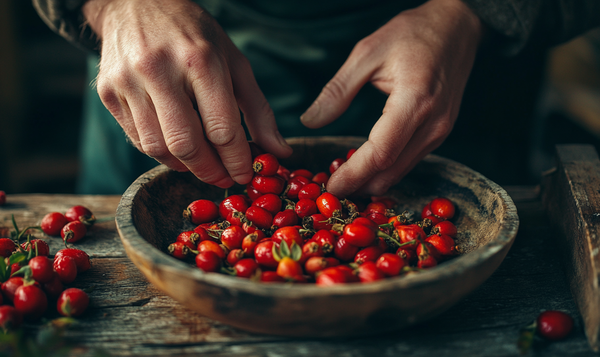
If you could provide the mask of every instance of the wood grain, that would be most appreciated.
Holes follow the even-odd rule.
[[[594,147],[590,145],[557,145],[556,150],[556,169],[545,177],[543,188],[543,202],[551,222],[558,232],[558,243],[563,253],[566,271],[569,279],[571,289],[583,317],[585,325],[585,330],[591,347],[597,352],[600,348],[599,342],[600,326],[600,288],[597,283],[600,275],[600,161]]]

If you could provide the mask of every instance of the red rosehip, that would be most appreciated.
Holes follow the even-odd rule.
[[[262,282],[268,282],[266,283],[275,282],[285,282],[285,279],[280,276],[274,271],[264,271],[261,273],[260,280]]]
[[[69,243],[73,243],[78,241],[82,239],[86,235],[87,231],[87,227],[83,222],[79,221],[71,221],[62,228],[61,232],[61,236],[63,240]]]
[[[249,278],[254,275],[258,268],[258,263],[254,259],[250,258],[245,258],[240,260],[233,266],[236,272],[236,276],[243,278]]]
[[[318,197],[316,201],[317,206],[319,212],[329,218],[336,217],[341,215],[342,206],[340,200],[331,193],[325,192]]]
[[[251,206],[255,206],[264,209],[273,215],[275,215],[281,211],[282,207],[282,200],[278,195],[274,194],[266,194],[262,195],[254,200]]]
[[[354,258],[354,262],[360,265],[364,263],[369,261],[374,262],[385,252],[385,249],[377,245],[373,245],[362,249],[357,252]]]
[[[437,234],[439,235],[444,234],[449,236],[452,238],[456,238],[457,234],[457,229],[455,225],[451,222],[446,220],[447,221],[442,221],[434,225],[431,231],[432,234]]]
[[[421,219],[425,219],[425,218],[433,215],[433,213],[431,210],[431,206],[429,202],[427,205],[425,205],[421,213]]]
[[[89,298],[86,292],[80,289],[76,288],[70,288],[63,291],[57,301],[57,309],[60,314],[64,316],[73,317],[79,316],[83,314],[86,310],[89,304]]]
[[[388,253],[384,253],[376,260],[376,265],[380,271],[382,271],[385,275],[390,277],[399,275],[403,268],[407,265],[406,261],[396,254]]]
[[[314,175],[310,170],[304,169],[296,169],[290,173],[290,178],[301,176],[306,178],[310,180],[314,177]]]
[[[224,245],[211,240],[205,240],[207,241],[203,241],[198,244],[198,252],[207,251],[212,251],[216,253],[219,257],[221,260],[225,259],[228,253],[228,248]]]
[[[44,233],[50,236],[59,236],[62,229],[69,221],[62,213],[58,212],[52,212],[45,215],[42,219],[40,226]]]
[[[286,168],[284,166],[280,165],[277,172],[277,175],[281,177],[286,181],[288,181],[290,178],[290,171]]]
[[[358,281],[358,277],[354,273],[349,267],[338,265],[339,266],[330,267],[316,273],[316,286],[329,286],[339,284],[354,282]]]
[[[316,230],[331,230],[333,225],[326,216],[320,213],[317,213],[303,218],[303,224],[305,227],[309,224],[309,228]]]
[[[278,229],[272,234],[271,238],[273,242],[279,245],[282,240],[286,242],[289,247],[294,243],[301,247],[304,241],[301,235],[296,227],[292,226],[283,227]]]
[[[191,252],[191,251],[187,244],[181,241],[175,241],[174,243],[170,244],[167,248],[167,250],[171,256],[181,260],[184,260],[188,258]]]
[[[285,194],[289,199],[296,200],[298,199],[298,194],[301,189],[307,184],[311,183],[311,181],[305,177],[301,176],[296,176],[296,177],[289,179],[286,189]]]
[[[381,280],[385,278],[384,273],[379,270],[376,265],[373,261],[367,261],[357,267],[357,273],[359,278],[361,282],[371,282]]]
[[[0,206],[2,206],[6,204],[6,193],[4,191],[0,191]]]
[[[537,319],[537,330],[540,335],[549,340],[559,340],[565,338],[572,330],[574,323],[573,318],[565,312],[553,310],[547,310],[540,314]]]
[[[420,242],[423,242],[427,237],[425,233],[422,228],[415,224],[408,225],[401,225],[396,228],[397,233],[401,243],[405,243],[412,242],[415,244],[411,245],[407,245],[403,248],[412,249],[416,249]]]
[[[18,287],[22,286],[24,282],[24,281],[23,277],[17,276],[16,277],[12,277],[7,280],[0,285],[0,291],[1,289],[3,295],[6,300],[12,302],[14,298],[14,295]]]
[[[53,262],[45,256],[36,256],[31,259],[28,264],[31,270],[32,278],[36,281],[40,283],[46,283],[50,281],[54,278]]]
[[[42,284],[42,288],[47,295],[49,297],[53,299],[58,297],[62,292],[64,289],[64,287],[60,279],[59,275],[55,272],[53,272],[53,277],[49,282]]]
[[[17,248],[16,243],[15,245],[14,241],[9,238],[0,238],[0,256],[5,257],[10,257],[10,256]]]
[[[22,313],[12,306],[8,305],[2,305],[0,308],[0,326],[6,334],[9,331],[16,330],[21,326],[23,319]]]
[[[259,238],[262,234],[263,237],[262,231],[258,231],[248,234],[243,238],[241,248],[244,254],[248,256],[253,256],[256,245],[258,244]],[[257,233],[260,232],[262,233]]]
[[[338,158],[334,160],[330,163],[329,170],[330,174],[333,174],[340,166],[346,162],[347,161],[343,158]]]
[[[433,215],[437,216],[444,219],[449,220],[453,218],[455,213],[455,207],[453,203],[449,199],[442,197],[438,197],[430,202],[430,207]]]
[[[278,195],[282,193],[285,187],[285,180],[278,176],[267,176],[255,175],[252,180],[252,184],[257,190],[263,194],[267,194],[270,193]]]
[[[300,199],[296,204],[294,209],[299,218],[303,218],[317,213],[318,210],[317,205],[314,200],[306,199]]]
[[[219,207],[212,201],[205,199],[200,199],[194,201],[187,206],[183,213],[183,217],[191,222],[196,225],[204,223],[211,222],[215,220],[219,217]]]
[[[272,154],[268,153],[264,153],[259,155],[254,158],[252,166],[255,173],[265,176],[271,176],[276,175],[279,168],[279,163],[277,158]]]
[[[318,172],[313,176],[312,181],[320,186],[326,185],[329,179],[329,175],[325,172]]]
[[[48,256],[50,251],[49,245],[44,240],[38,239],[33,239],[29,242],[25,242],[21,244],[22,249],[26,251],[32,250],[35,252],[37,248],[37,255],[40,256]]]
[[[306,273],[310,275],[314,275],[318,272],[330,267],[338,266],[340,263],[338,259],[331,257],[323,257],[315,256],[310,258],[305,262],[304,266]]]
[[[354,148],[351,149],[349,149],[346,155],[346,160],[349,160],[352,155],[358,150]]]
[[[456,255],[456,246],[454,240],[449,236],[444,234],[440,235],[435,234],[428,237],[424,242],[430,243],[441,255],[446,256]]]
[[[221,258],[213,251],[207,250],[198,253],[195,258],[196,266],[206,272],[215,272],[219,271],[222,263]]]
[[[355,223],[351,223],[344,226],[343,234],[348,244],[358,247],[366,247],[374,243],[377,237],[376,233],[375,233],[371,227],[364,225]]]
[[[333,251],[337,241],[337,237],[327,229],[320,229],[315,233],[311,239],[320,245],[323,253],[327,255]]]
[[[309,199],[315,201],[322,193],[322,191],[321,186],[315,183],[310,183],[306,185],[299,191],[298,196],[299,199]]]
[[[24,284],[15,291],[13,302],[15,309],[21,313],[26,319],[33,320],[39,319],[46,311],[48,303],[47,297],[40,287],[35,284],[24,285]]]
[[[269,229],[271,226],[273,221],[273,217],[271,213],[265,209],[257,206],[252,206],[247,209],[246,214],[246,218],[260,229]]]
[[[53,266],[54,271],[58,274],[60,281],[64,284],[68,284],[72,282],[76,279],[77,273],[77,267],[76,263],[74,259],[68,256],[62,256],[54,259]]]
[[[81,205],[77,205],[70,208],[66,211],[64,215],[69,222],[78,221],[82,222],[86,225],[93,225],[96,219],[92,213],[89,209]]]
[[[354,257],[360,248],[356,246],[349,244],[346,239],[344,235],[337,238],[336,244],[334,248],[334,256],[342,262],[346,262],[353,261]]]
[[[269,269],[276,269],[279,263],[274,259],[272,250],[274,243],[272,240],[266,240],[257,244],[254,253],[255,259],[260,266]]]
[[[232,195],[224,199],[219,205],[219,212],[221,217],[225,219],[227,218],[230,212],[238,211],[244,213],[249,206],[247,199],[244,195],[238,194],[240,195]]]
[[[89,255],[84,251],[79,249],[73,248],[66,248],[60,250],[55,254],[54,258],[55,260],[64,256],[68,256],[75,260],[77,268],[77,272],[80,273],[84,272],[91,268],[91,263]]]
[[[273,226],[277,228],[288,226],[296,226],[299,222],[299,217],[293,209],[286,209],[279,212],[274,216],[273,221]]]
[[[228,264],[232,266],[234,265],[245,257],[244,251],[240,248],[238,248],[230,251],[227,255],[226,260]]]
[[[235,249],[241,248],[243,239],[247,235],[243,228],[238,226],[231,226],[223,230],[221,237],[221,243],[230,250]]]
[[[189,249],[196,250],[198,244],[200,240],[200,235],[194,231],[190,231],[186,231],[182,232],[177,236],[176,241],[176,242],[180,242],[186,245]]]
[[[286,279],[296,279],[303,275],[303,270],[301,264],[289,257],[283,257],[279,262],[276,271],[278,275]]]

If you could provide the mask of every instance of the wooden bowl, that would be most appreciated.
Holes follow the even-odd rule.
[[[193,199],[206,198],[218,201],[224,198],[224,190],[202,183],[189,173],[179,173],[160,166],[139,177],[124,194],[117,209],[116,218],[118,230],[128,256],[152,284],[185,306],[215,320],[252,332],[291,336],[322,337],[372,334],[402,328],[431,318],[448,309],[485,281],[499,266],[512,244],[518,229],[518,216],[512,200],[500,186],[461,164],[430,154],[404,179],[388,193],[399,200],[402,206],[418,212],[427,202],[438,196],[449,197],[457,206],[456,223],[459,229],[457,242],[466,253],[435,267],[418,273],[367,284],[349,284],[324,288],[309,284],[260,283],[216,273],[205,273],[194,266],[167,255],[167,247],[183,228],[182,212]],[[333,159],[345,156],[348,149],[359,147],[366,139],[353,137],[323,137],[319,138],[293,138],[288,141],[294,149],[293,157],[280,162],[288,168],[307,168],[315,172],[326,170]]]

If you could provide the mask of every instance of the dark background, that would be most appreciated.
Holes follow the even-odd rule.
[[[9,193],[74,193],[78,170],[78,148],[83,89],[88,85],[86,77],[86,53],[76,48],[50,30],[37,15],[30,1],[16,0],[2,0],[0,4],[0,189]],[[530,144],[510,149],[534,159],[522,182],[503,182],[499,179],[498,184],[528,184],[535,183],[541,171],[551,165],[552,147],[558,143],[589,143],[599,147],[597,135],[590,124],[577,119],[556,97],[557,93],[554,87],[544,86],[537,113],[544,121],[544,125],[537,125]],[[556,71],[573,75],[570,66],[576,67],[580,77],[585,77],[591,82],[592,90],[599,91],[600,79],[594,79],[599,73],[587,75],[588,71],[597,71],[598,67],[591,69],[576,61],[562,61],[550,60],[550,77],[556,76]],[[576,52],[578,47],[568,46],[560,50],[561,54]],[[600,123],[600,112],[591,118],[598,118]],[[594,112],[597,108],[592,107],[586,112]],[[473,157],[480,162],[486,159]],[[548,77],[541,82],[548,83]]]

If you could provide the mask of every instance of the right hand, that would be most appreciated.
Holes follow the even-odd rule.
[[[249,63],[210,14],[189,0],[90,0],[83,6],[83,12],[92,28],[101,40],[100,68],[96,83],[100,99],[116,119],[137,149],[175,170],[190,171],[202,181],[224,188],[236,183],[247,184],[253,176],[250,150],[241,122],[241,111],[252,139],[263,149],[280,157],[291,155],[291,149],[278,132],[273,113],[255,80]]]

